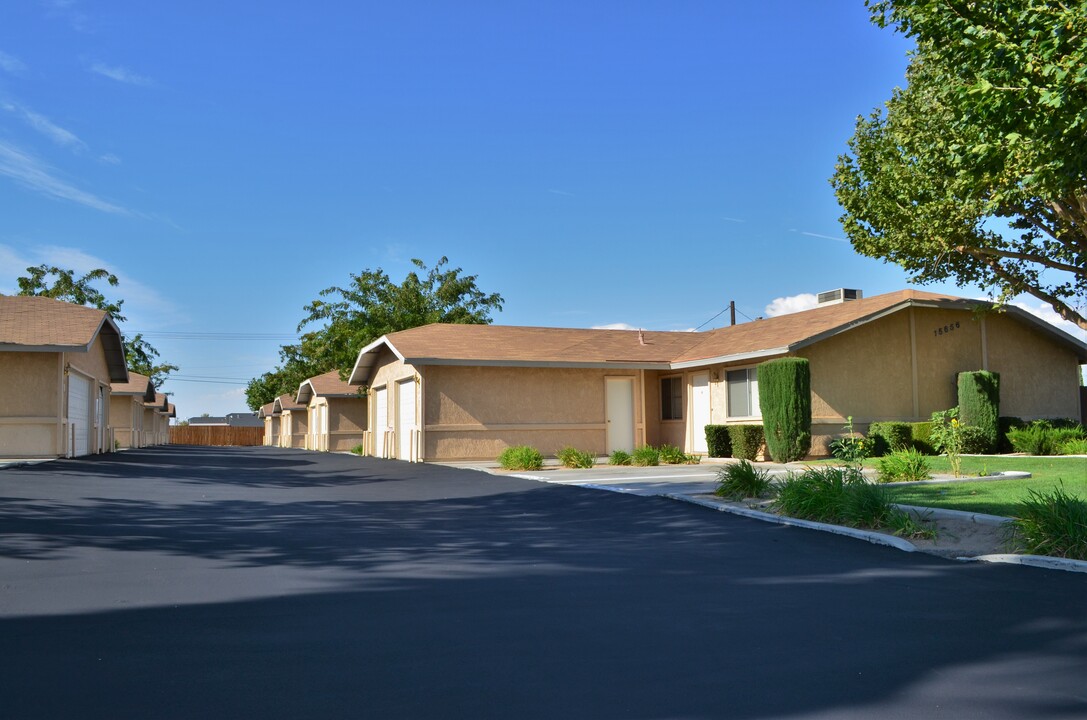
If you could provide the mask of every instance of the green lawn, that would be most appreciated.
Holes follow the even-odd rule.
[[[1014,517],[1019,502],[1026,498],[1028,489],[1047,491],[1062,483],[1066,493],[1087,500],[1087,458],[1066,457],[963,457],[962,462],[963,477],[988,472],[1014,470],[1030,472],[1033,477],[1023,480],[1007,480],[970,483],[953,483],[886,488],[894,501],[906,504],[977,512]],[[946,457],[929,457],[933,473],[951,473]],[[877,460],[865,461],[865,467],[876,467]]]

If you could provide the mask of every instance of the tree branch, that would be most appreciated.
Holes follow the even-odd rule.
[[[975,248],[964,246],[957,246],[955,250],[979,259],[983,256],[992,257],[1001,257],[1022,260],[1039,264],[1049,268],[1065,271],[1081,277],[1086,273],[1084,268],[1052,260],[1044,256],[990,248]],[[984,261],[989,264],[988,260]]]
[[[1008,284],[1013,292],[1025,292],[1047,303],[1064,319],[1075,324],[1082,329],[1087,330],[1087,318],[1059,298],[1027,282],[1022,278],[1005,268],[993,257],[977,252],[972,248],[963,248],[962,252],[971,256],[988,266],[995,275]]]

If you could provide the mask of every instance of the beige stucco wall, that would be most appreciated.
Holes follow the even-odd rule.
[[[264,418],[264,430],[265,428],[264,443],[265,446],[278,446],[279,442],[279,429],[280,421],[278,416],[268,416]]]
[[[93,378],[100,383],[110,384],[109,372],[105,357],[105,352],[100,335],[95,340],[88,353],[70,352],[66,354],[67,363],[82,373]]]
[[[425,414],[424,459],[493,459],[509,445],[530,444],[548,456],[568,445],[598,455],[606,452],[605,379],[609,377],[631,377],[634,381],[635,443],[641,445],[642,397],[638,372],[600,369],[433,366],[428,366],[422,371]]]
[[[110,402],[109,424],[113,431],[118,448],[125,448],[140,447],[142,443],[141,433],[143,417],[142,398],[129,395],[111,395]]]
[[[365,397],[356,398],[326,398],[329,410],[329,429],[328,450],[333,451],[348,451],[363,443],[364,435],[367,425],[367,401]]]
[[[283,410],[281,417],[281,428],[286,427],[289,423],[290,437],[282,436],[281,446],[285,447],[300,448],[306,448],[306,438],[308,431],[308,414],[307,409],[303,408],[298,410]]]
[[[58,449],[58,427],[60,411],[61,354],[44,352],[0,352],[0,376],[4,381],[4,397],[0,405],[0,457],[54,457],[63,452],[63,448]]]
[[[1000,397],[1002,415],[1027,419],[1042,418],[1080,418],[1079,387],[1080,370],[1077,358],[1051,336],[1004,315],[989,315],[986,319],[988,360],[989,370],[1000,373],[1001,378]]]

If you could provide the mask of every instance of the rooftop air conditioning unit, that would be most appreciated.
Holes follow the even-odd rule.
[[[856,300],[862,299],[863,295],[862,291],[857,289],[851,289],[842,288],[819,293],[817,297],[817,301],[818,305],[836,304]]]

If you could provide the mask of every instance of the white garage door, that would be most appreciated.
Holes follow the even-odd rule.
[[[415,382],[411,380],[398,384],[398,421],[397,434],[399,446],[399,459],[411,461],[415,460],[413,451],[414,443],[414,432],[416,421]]]
[[[91,380],[73,372],[69,376],[68,419],[70,424],[74,425],[75,441],[71,452],[75,456],[82,456],[90,453],[90,440],[93,429],[90,421],[91,385]]]
[[[388,425],[388,401],[387,388],[383,387],[375,391],[374,448],[374,456],[383,458],[387,457],[386,448],[386,432]]]

